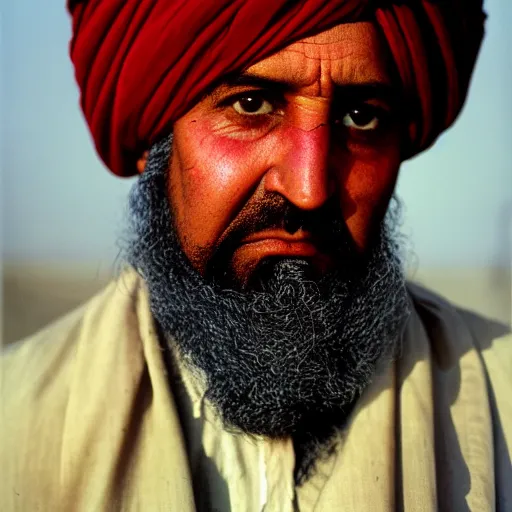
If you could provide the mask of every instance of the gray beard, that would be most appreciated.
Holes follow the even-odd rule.
[[[398,246],[393,235],[392,215],[387,216],[362,265],[333,272],[321,279],[312,280],[308,262],[300,259],[282,258],[266,262],[264,286],[259,291],[226,289],[202,277],[192,266],[182,250],[176,234],[166,190],[172,139],[154,145],[150,152],[146,170],[134,185],[130,197],[131,236],[127,250],[127,260],[143,277],[149,290],[151,310],[162,331],[192,368],[202,376],[206,385],[206,397],[220,416],[226,428],[234,432],[278,438],[293,435],[297,451],[296,481],[300,483],[310,474],[315,459],[332,448],[328,441],[344,424],[355,402],[371,381],[378,365],[395,354],[409,313],[408,299]]]

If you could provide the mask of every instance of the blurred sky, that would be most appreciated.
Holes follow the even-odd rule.
[[[122,229],[127,193],[132,181],[114,177],[99,163],[78,106],[78,94],[67,52],[70,26],[64,1],[17,0],[4,3],[2,10],[2,162],[4,259],[8,261],[80,263],[89,262],[105,267],[112,265],[117,253],[116,242]],[[487,33],[465,110],[456,125],[441,138],[433,149],[412,161],[403,165],[398,190],[406,206],[405,234],[410,235],[420,266],[453,266],[510,265],[512,197],[512,0],[486,0],[486,7],[489,14]]]

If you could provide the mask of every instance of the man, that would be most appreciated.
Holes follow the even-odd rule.
[[[127,269],[107,289],[82,308],[7,352],[4,359],[3,510],[263,510],[267,511],[362,510],[452,511],[512,510],[510,451],[512,440],[512,340],[479,318],[458,310],[423,289],[404,283],[396,231],[397,213],[392,196],[401,162],[430,146],[461,110],[483,33],[481,2],[307,0],[300,2],[241,0],[233,2],[182,2],[175,0],[91,0],[70,3],[74,33],[70,51],[82,93],[82,106],[98,151],[107,166],[118,175],[140,174],[130,199],[131,235],[126,248]]]

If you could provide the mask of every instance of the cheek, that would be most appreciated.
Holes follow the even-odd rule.
[[[268,166],[267,157],[271,152],[264,141],[240,141],[216,134],[208,123],[198,120],[194,122],[181,121],[175,125],[174,134],[173,156],[171,162],[169,194],[177,223],[179,234],[185,250],[208,247],[215,243],[258,185]]]
[[[372,232],[380,223],[385,213],[395,186],[400,162],[399,152],[390,151],[389,153],[381,154],[376,158],[350,158],[350,164],[344,172],[341,199],[342,212],[345,220],[355,242],[362,251],[366,248]]]

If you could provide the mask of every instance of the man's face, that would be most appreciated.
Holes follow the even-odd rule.
[[[334,203],[341,215],[357,250],[364,252],[374,229],[382,220],[396,181],[400,160],[400,125],[395,90],[390,78],[388,53],[372,23],[345,24],[293,44],[250,67],[244,73],[228,78],[175,123],[168,191],[179,240],[194,268],[204,275],[210,260],[238,225],[253,221],[277,197],[306,215]],[[262,259],[273,256],[306,258],[321,274],[331,269],[335,259],[328,242],[310,227],[296,223],[292,227],[277,222],[270,227],[263,222],[263,229],[247,229],[227,255],[229,268],[237,282],[243,286]]]
[[[354,403],[372,379],[378,365],[393,356],[408,315],[408,301],[392,216],[384,218],[400,163],[400,120],[381,42],[371,24],[341,26],[291,46],[249,68],[244,74],[228,78],[174,125],[174,138],[159,141],[150,149],[146,169],[134,185],[129,204],[134,237],[127,252],[128,262],[141,273],[149,292],[152,312],[169,344],[204,380],[207,397],[227,426],[246,433],[279,437],[291,434],[314,451],[345,421]],[[308,474],[312,457],[305,457],[299,473]]]

